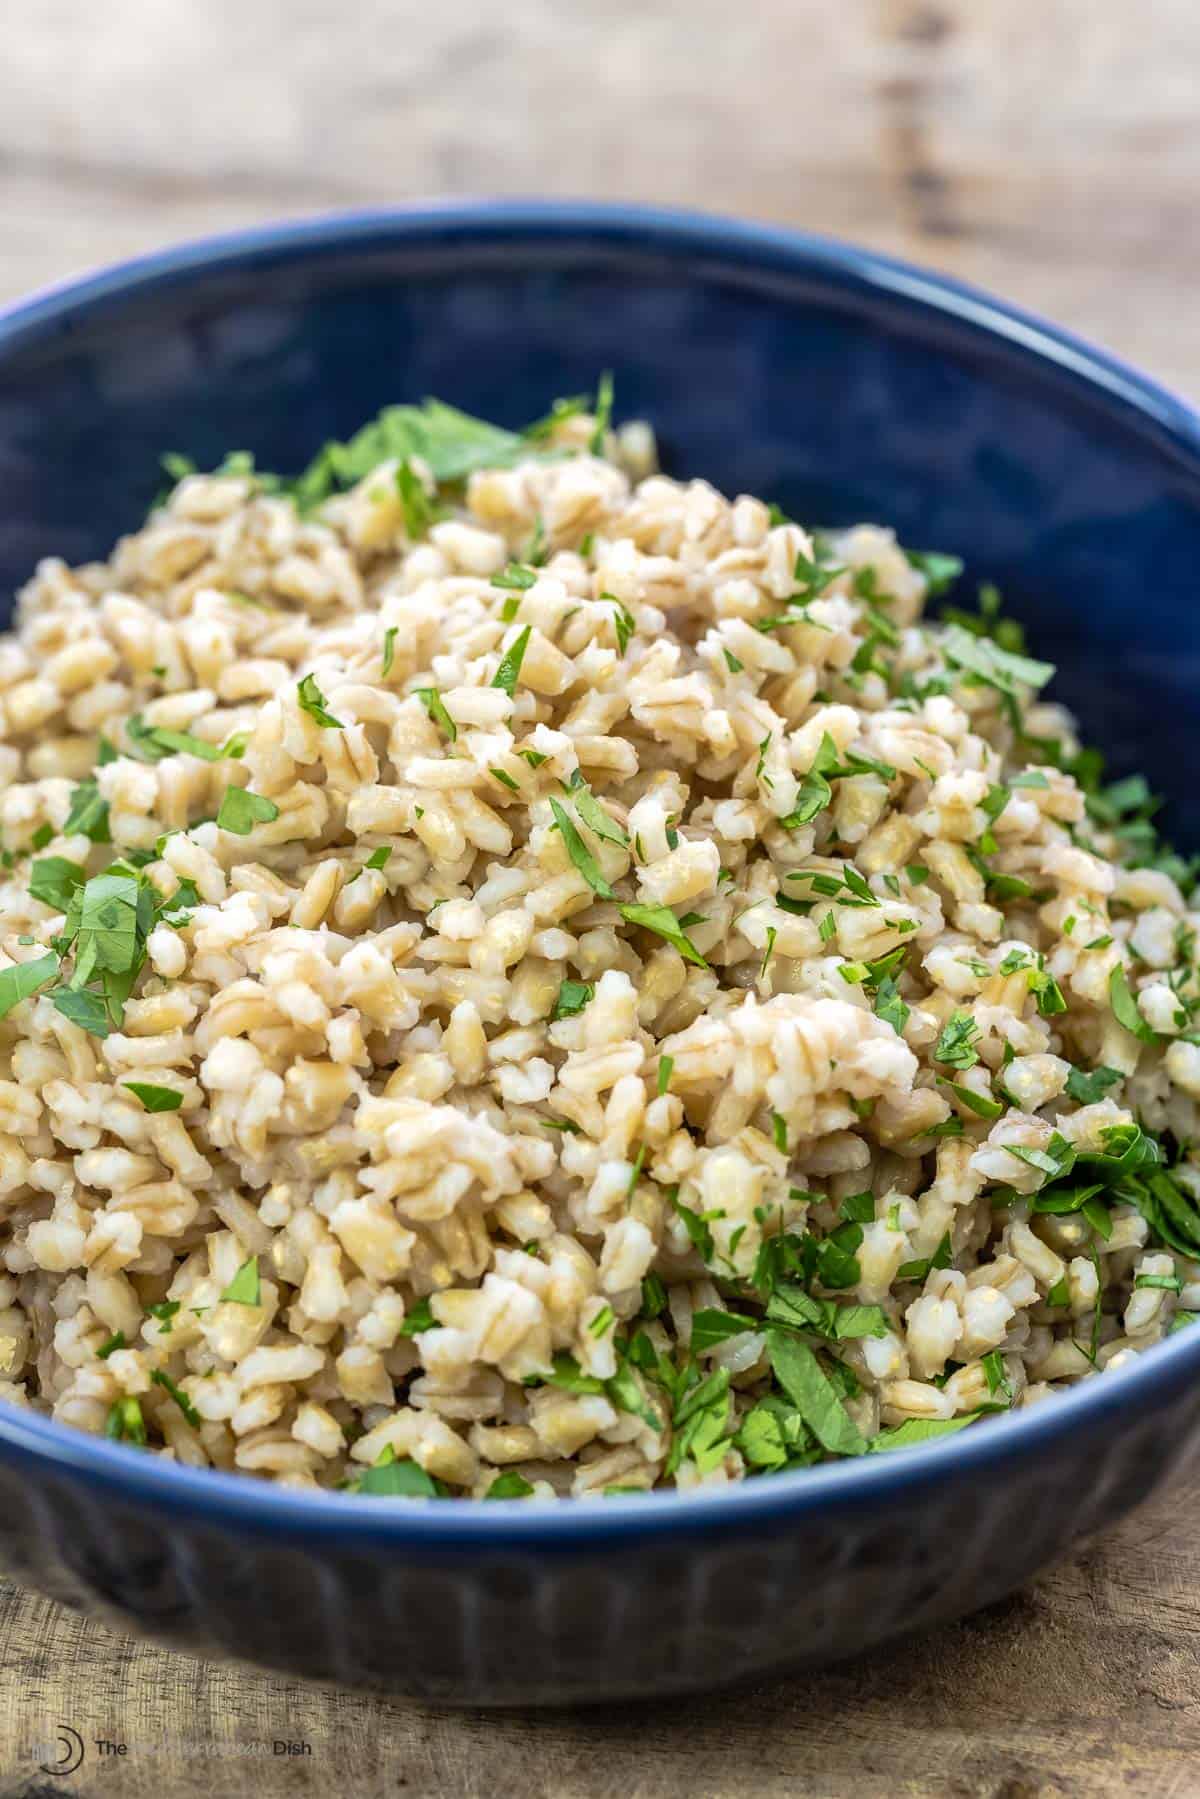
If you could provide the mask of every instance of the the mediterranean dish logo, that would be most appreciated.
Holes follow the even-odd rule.
[[[54,1725],[54,1734],[31,1745],[30,1756],[42,1773],[54,1777],[68,1777],[77,1771],[85,1760],[155,1759],[176,1758],[203,1760],[276,1759],[313,1756],[312,1744],[304,1739],[281,1738],[222,1741],[199,1739],[168,1739],[132,1744],[120,1735],[84,1738],[74,1726],[61,1723]]]

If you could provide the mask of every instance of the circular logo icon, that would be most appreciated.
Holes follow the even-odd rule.
[[[58,1724],[55,1742],[59,1754],[54,1762],[39,1763],[40,1771],[53,1776],[67,1776],[74,1772],[81,1764],[84,1757],[84,1743],[78,1732],[70,1726]]]

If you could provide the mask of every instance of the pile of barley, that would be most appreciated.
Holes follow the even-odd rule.
[[[1146,833],[1121,829],[1137,788],[1085,797],[1071,720],[1036,694],[1048,675],[994,621],[922,626],[933,559],[907,558],[888,531],[865,525],[820,543],[759,501],[657,476],[645,428],[615,434],[566,406],[548,430],[438,489],[436,462],[393,458],[307,512],[249,471],[187,476],[105,566],[41,565],[1,646],[0,1397],[195,1464],[366,1492],[546,1497],[710,1482],[917,1441],[1127,1361],[1200,1306],[1200,1117],[1196,926],[1177,867],[1132,866]]]

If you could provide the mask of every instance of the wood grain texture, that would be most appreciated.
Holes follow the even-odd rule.
[[[1194,0],[703,0],[511,0],[502,10],[413,0],[203,0],[44,0],[7,18],[0,81],[0,298],[167,241],[283,215],[446,192],[581,194],[705,206],[840,234],[941,267],[1046,313],[1200,397],[1200,130],[1200,21]],[[69,1792],[133,1799],[213,1799],[213,1795],[544,1795],[604,1799],[705,1795],[888,1796],[1195,1795],[1200,1784],[1200,1525],[1187,1492],[1169,1496],[1014,1599],[968,1622],[839,1669],[694,1702],[573,1714],[454,1715],[279,1681],[130,1643],[31,1596],[0,1587],[0,1797]],[[60,1782],[39,1775],[27,1747],[70,1721],[88,1743],[80,1772]],[[202,1751],[278,1736],[308,1740],[311,1758],[215,1761]],[[128,1742],[125,1758],[98,1758],[95,1737]]]

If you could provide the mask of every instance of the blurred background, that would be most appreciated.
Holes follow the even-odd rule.
[[[441,194],[567,194],[701,206],[843,235],[949,270],[1056,318],[1200,397],[1200,8],[1195,0],[575,0],[508,0],[503,7],[411,0],[103,0],[45,0],[7,13],[0,83],[0,301],[87,267],[178,239],[271,218]]]

